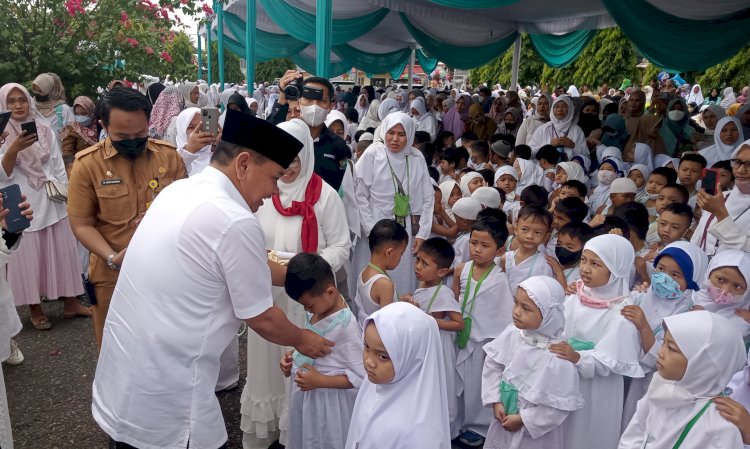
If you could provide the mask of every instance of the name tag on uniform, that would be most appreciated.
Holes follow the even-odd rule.
[[[122,184],[122,180],[120,179],[108,179],[106,180],[102,180],[101,183],[102,186],[114,185],[118,184]]]

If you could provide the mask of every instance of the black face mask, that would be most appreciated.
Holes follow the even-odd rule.
[[[149,137],[143,137],[145,138],[128,139],[117,141],[111,141],[113,146],[119,154],[133,161],[145,151]]]
[[[555,249],[555,253],[560,263],[564,266],[572,264],[579,261],[582,254],[582,250],[576,251],[571,251],[558,245]]]
[[[49,95],[44,95],[36,94],[35,92],[34,97],[37,102],[47,102],[49,99]]]
[[[505,129],[508,130],[512,130],[516,127],[516,123],[514,121],[513,123],[509,122],[504,122]]]

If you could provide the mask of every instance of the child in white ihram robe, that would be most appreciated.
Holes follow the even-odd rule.
[[[523,289],[539,310],[541,321],[537,328],[520,330],[515,324],[510,325],[495,339],[483,348],[487,354],[482,375],[482,401],[485,406],[493,407],[497,403],[503,403],[503,413],[508,416],[519,415],[523,426],[515,431],[506,430],[496,416],[490,426],[484,445],[484,449],[565,449],[561,425],[570,412],[583,407],[583,400],[579,388],[579,376],[575,367],[568,362],[557,357],[547,349],[547,344],[561,339],[564,326],[563,301],[566,293],[554,278],[543,276],[534,276],[519,284],[519,291]],[[528,307],[519,301],[513,309]],[[518,314],[528,316],[529,312],[522,312]]]
[[[367,237],[375,223],[384,218],[395,219],[404,225],[409,235],[409,244],[399,266],[389,273],[399,292],[413,292],[417,286],[414,276],[414,259],[410,255],[416,239],[426,240],[430,235],[433,216],[434,194],[424,157],[420,151],[412,147],[415,133],[415,122],[408,114],[395,112],[386,116],[380,126],[380,141],[372,143],[358,160],[355,169],[355,187],[362,228],[362,234],[354,250],[354,273],[360,273],[370,260],[370,254]],[[395,197],[399,183],[404,194],[409,197],[409,215],[400,220],[394,213]],[[392,147],[387,132],[400,124],[406,135],[406,143],[400,148]],[[414,229],[417,220],[419,229]]]
[[[641,350],[639,335],[634,325],[621,315],[621,309],[627,304],[626,300],[630,292],[629,281],[630,270],[634,263],[634,250],[629,241],[620,236],[608,234],[593,238],[584,245],[581,267],[581,279],[577,284],[577,293],[567,297],[565,303],[565,325],[564,338],[568,344],[551,345],[550,349],[560,355],[560,346],[571,348],[581,357],[574,363],[580,375],[580,388],[586,406],[569,415],[564,424],[565,448],[588,449],[599,449],[616,447],[620,432],[624,395],[624,376],[638,378],[644,375],[639,362]],[[593,271],[603,269],[609,271],[609,280],[604,286],[587,287],[585,281],[594,275]],[[592,255],[598,257],[605,267],[601,267],[588,260]]]
[[[618,449],[672,449],[743,448],[742,436],[738,428],[719,414],[713,399],[725,394],[725,388],[734,374],[743,368],[746,356],[741,334],[726,318],[701,309],[664,318],[664,326],[670,335],[665,339],[671,343],[661,350],[659,372],[655,374],[645,397],[639,402],[636,413],[620,439]],[[687,359],[686,367],[679,373],[672,361],[676,356]],[[677,381],[675,374],[682,375]],[[676,350],[682,354],[675,355]]]

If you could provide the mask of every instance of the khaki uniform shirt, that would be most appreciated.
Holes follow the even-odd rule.
[[[136,229],[138,221],[146,211],[156,195],[175,180],[187,177],[186,168],[182,159],[171,144],[157,140],[149,139],[145,153],[132,162],[126,158],[118,154],[109,138],[91,147],[76,154],[76,160],[71,172],[68,190],[68,215],[81,218],[94,218],[94,226],[115,251],[120,251],[127,247]],[[104,260],[91,253],[89,279],[94,285],[115,287],[118,272],[109,268]]]

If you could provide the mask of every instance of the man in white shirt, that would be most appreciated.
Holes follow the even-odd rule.
[[[111,438],[111,447],[216,449],[226,445],[227,435],[218,401],[214,393],[219,371],[219,357],[233,337],[241,320],[268,341],[295,348],[309,357],[320,357],[329,353],[333,344],[314,333],[294,326],[272,302],[271,283],[283,285],[284,269],[278,266],[268,267],[263,230],[252,213],[277,190],[276,183],[302,147],[302,143],[274,125],[231,109],[227,115],[222,141],[213,153],[211,165],[195,176],[176,182],[159,195],[140,224],[130,244],[109,309],[93,390],[92,412],[95,420]]]

